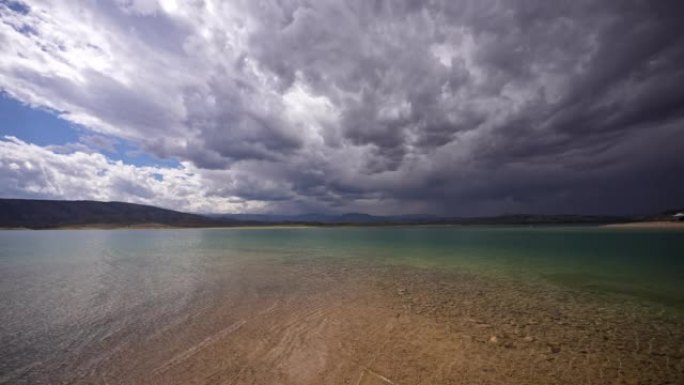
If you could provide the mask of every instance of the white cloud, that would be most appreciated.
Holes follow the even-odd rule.
[[[152,167],[141,167],[110,160],[102,154],[77,150],[69,153],[54,152],[50,149],[27,143],[13,137],[5,137],[0,143],[0,183],[5,197],[70,199],[75,200],[84,199],[108,201],[122,201],[156,205],[181,210],[195,212],[226,212],[259,210],[259,202],[247,202],[235,196],[211,196],[212,180],[207,180],[200,171],[187,162],[176,168]]]

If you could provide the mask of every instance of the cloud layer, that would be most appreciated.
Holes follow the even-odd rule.
[[[70,148],[68,153],[61,152],[62,148],[42,147],[30,144],[13,137],[6,137],[0,141],[0,185],[4,186],[2,195],[17,197],[59,199],[90,199],[106,201],[114,200],[181,208],[191,211],[204,212],[222,211],[226,212],[258,210],[260,206],[259,202],[247,202],[238,198],[227,199],[211,193],[212,185],[210,175],[205,175],[190,164],[186,163],[177,168],[150,167],[146,166],[140,167],[125,164],[120,161],[111,161],[99,153]]]
[[[133,142],[152,155],[181,160],[180,168],[141,168],[109,161],[100,154],[78,151],[63,153],[7,138],[1,144],[2,195],[111,198],[150,202],[188,210],[217,210],[428,212],[469,215],[508,212],[640,212],[680,205],[684,190],[684,43],[684,5],[674,0],[651,1],[435,0],[359,0],[207,1],[141,0],[52,2],[35,0],[27,3],[0,1],[0,87],[8,94],[32,106],[54,109],[61,117],[89,128],[94,133]],[[42,161],[42,173],[14,166]],[[79,157],[99,166],[87,171]],[[97,187],[86,186],[89,177],[99,181]]]

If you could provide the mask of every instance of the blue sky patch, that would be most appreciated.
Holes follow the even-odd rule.
[[[28,14],[30,10],[30,7],[24,3],[19,1],[7,0],[0,0],[0,5],[1,5],[13,11],[21,14],[24,15]]]
[[[52,145],[60,145],[77,142],[80,136],[86,132],[85,128],[76,125],[56,116],[56,114],[45,109],[33,108],[14,99],[4,93],[0,93],[0,134],[3,136],[9,135],[14,136],[24,141],[36,144],[41,146]]]
[[[177,167],[181,164],[176,159],[161,159],[146,153],[133,143],[116,138],[107,137],[100,134],[96,134],[84,127],[70,122],[57,116],[56,112],[38,108],[33,108],[14,99],[5,93],[0,93],[0,136],[14,136],[23,141],[41,146],[56,145],[64,145],[72,143],[82,143],[103,154],[112,160],[120,160],[125,163],[140,166]],[[111,145],[96,146],[93,142],[98,139],[110,141]]]

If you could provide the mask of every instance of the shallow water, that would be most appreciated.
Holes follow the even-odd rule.
[[[582,294],[598,295],[617,306],[625,301],[640,302],[679,310],[684,302],[684,232],[661,230],[634,230],[576,227],[397,227],[389,228],[330,228],[12,231],[0,231],[0,353],[0,383],[78,383],[86,377],[110,375],[109,383],[116,383],[126,359],[142,354],[151,362],[171,362],[168,355],[191,346],[203,348],[247,322],[248,316],[282,310],[310,307],[309,300],[334,287],[321,301],[341,301],[340,288],[354,280],[340,272],[349,267],[361,268],[355,275],[384,266],[417,268],[430,272],[456,271],[513,282],[544,284]],[[364,293],[372,289],[357,289],[371,281],[391,286],[394,278],[385,274],[362,280],[343,290]],[[150,375],[153,368],[145,368],[140,359],[139,378]],[[299,373],[319,373],[309,367],[300,369]],[[353,306],[378,299],[363,298]],[[309,362],[311,357],[304,355],[301,360]],[[344,312],[342,308],[328,311]]]

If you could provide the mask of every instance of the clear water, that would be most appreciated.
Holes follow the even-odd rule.
[[[615,295],[616,301],[625,296],[675,307],[684,307],[684,232],[663,230],[635,230],[577,227],[433,227],[399,228],[298,228],[240,229],[0,231],[0,347],[0,383],[11,383],[20,374],[36,368],[51,370],[43,364],[65,354],[86,353],[94,341],[101,341],[135,323],[134,333],[149,333],[161,324],[221,300],[220,290],[225,290],[227,281],[240,279],[231,272],[240,263],[305,263],[312,260],[345,260],[378,264],[401,264],[440,269],[460,269],[512,279],[541,281],[574,289]],[[240,290],[240,285],[229,285],[230,290]]]

